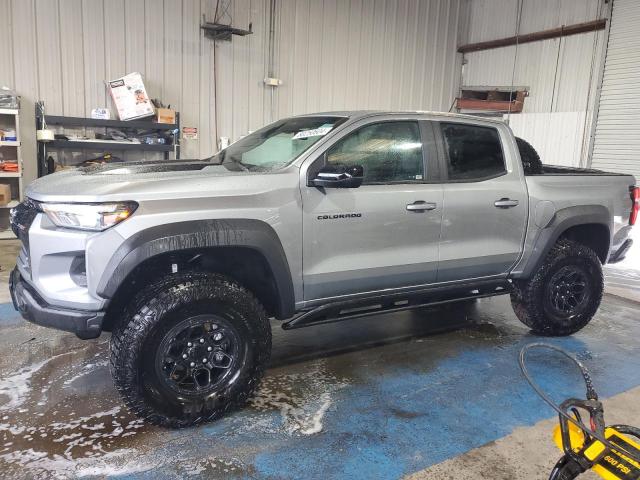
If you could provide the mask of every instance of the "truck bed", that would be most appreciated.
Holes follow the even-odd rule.
[[[543,174],[533,174],[527,173],[526,176],[543,175],[595,175],[618,176],[623,176],[626,174],[602,171],[602,170],[583,168],[562,166],[558,165],[551,165],[543,164]]]

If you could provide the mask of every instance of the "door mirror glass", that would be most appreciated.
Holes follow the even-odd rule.
[[[357,188],[362,184],[364,172],[362,166],[358,165],[350,165],[330,164],[322,167],[311,181],[311,185],[316,187],[333,188]]]

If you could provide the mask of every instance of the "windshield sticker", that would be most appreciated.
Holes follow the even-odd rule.
[[[333,126],[324,126],[314,129],[306,130],[299,132],[295,135],[294,135],[293,139],[304,139],[315,136],[323,136],[330,132]]]

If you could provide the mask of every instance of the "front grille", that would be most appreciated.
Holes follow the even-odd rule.
[[[38,203],[28,198],[26,200],[11,209],[10,215],[11,227],[16,237],[23,243],[28,253],[28,232],[36,216],[41,210]]]

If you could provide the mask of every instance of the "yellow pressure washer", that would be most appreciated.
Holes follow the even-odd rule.
[[[585,366],[575,357],[561,348],[545,343],[532,343],[524,347],[520,352],[519,363],[523,374],[536,393],[559,414],[559,423],[554,432],[554,440],[559,449],[565,453],[556,464],[548,480],[572,480],[590,469],[606,480],[640,480],[640,428],[623,425],[605,426],[604,409],[593,386],[591,377]],[[586,385],[586,400],[571,398],[557,405],[550,398],[532,379],[526,367],[526,355],[530,349],[548,349],[558,352],[576,364],[580,370]],[[588,413],[589,426],[585,425],[582,420],[583,413]]]

